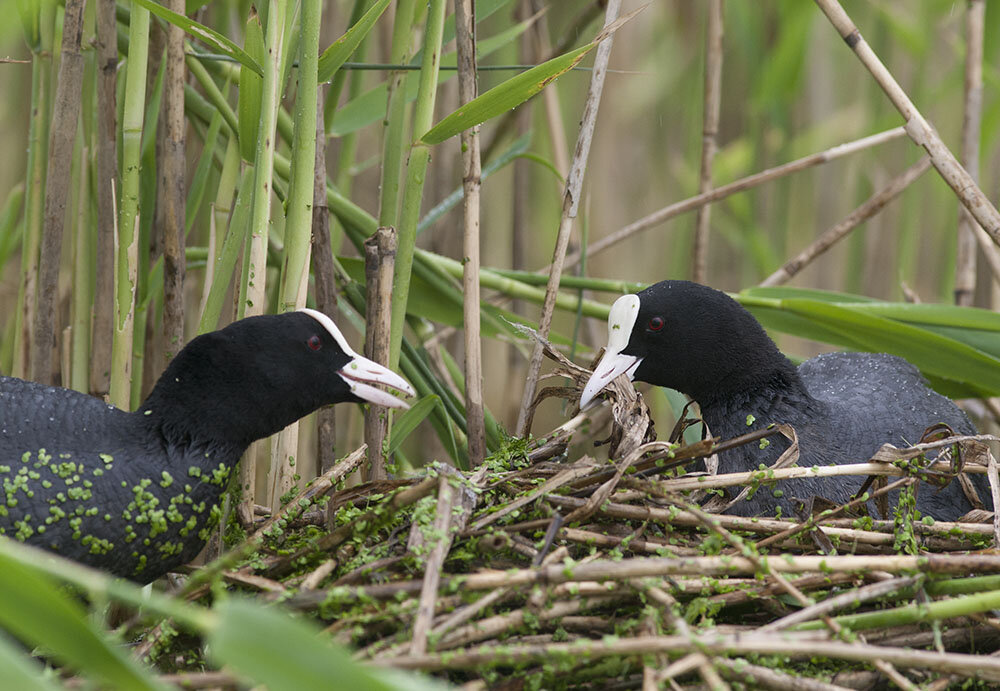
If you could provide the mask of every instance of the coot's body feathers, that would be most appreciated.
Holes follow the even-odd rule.
[[[140,582],[148,582],[197,556],[217,518],[219,500],[234,466],[251,441],[268,436],[323,405],[339,402],[371,400],[385,405],[406,405],[362,382],[385,383],[411,393],[410,385],[392,372],[353,353],[329,318],[312,311],[249,318],[192,340],[171,362],[148,398],[135,413],[125,412],[82,393],[6,377],[0,378],[0,476],[5,494],[0,498],[0,534]]]
[[[975,428],[955,403],[931,390],[918,370],[903,359],[887,354],[857,353],[830,353],[808,360],[797,368],[784,357],[752,316],[723,292],[685,281],[663,281],[638,294],[618,299],[609,318],[609,347],[584,393],[584,406],[613,377],[624,372],[636,379],[677,389],[697,400],[713,437],[730,438],[773,423],[787,423],[795,429],[799,442],[800,466],[866,462],[885,442],[899,447],[917,443],[927,427],[944,422],[959,434],[975,434]],[[805,478],[778,483],[779,497],[765,486],[729,511],[741,515],[772,515],[779,507],[783,515],[794,515],[792,499],[808,499],[817,496],[839,503],[847,502],[860,486],[860,478]],[[720,454],[720,473],[745,472],[772,465],[789,444],[782,437],[773,437],[763,449],[753,443]],[[972,508],[958,482],[939,490],[924,484],[918,490],[917,509],[940,520],[954,520]],[[989,502],[989,492],[981,477],[972,476],[981,499]]]

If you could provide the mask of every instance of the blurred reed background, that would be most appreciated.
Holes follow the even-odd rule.
[[[714,186],[903,124],[899,114],[813,2],[770,0],[760,3],[724,2],[719,125],[711,177]],[[708,2],[656,0],[617,31],[570,249],[572,253],[658,209],[698,193],[701,164]],[[482,267],[537,270],[550,264],[560,218],[563,188],[590,78],[593,53],[528,103],[482,124],[483,163],[503,162],[482,184]],[[733,195],[711,205],[705,283],[733,292],[757,284],[919,158],[921,150],[903,136]],[[5,1],[9,21],[0,28],[0,54],[19,60],[0,66],[0,87],[7,96],[0,112],[0,200],[6,204],[0,220],[0,304],[4,318],[0,370],[30,376],[14,345],[29,354],[28,342],[15,342],[19,287],[25,286],[24,238],[37,238],[42,187],[29,178],[29,151],[45,153],[57,75],[62,9],[47,3]],[[237,91],[249,76],[246,65],[193,54],[220,52],[197,41],[187,43],[184,167],[187,269],[183,292],[184,339],[204,328],[203,303],[220,272],[206,270],[222,249],[227,225],[235,194],[251,174],[260,110],[247,110]],[[791,285],[860,294],[883,300],[954,301],[958,210],[956,196],[932,169],[903,191],[900,197],[793,278]],[[461,338],[460,276],[434,256],[462,260],[462,211],[460,202],[421,230],[416,245],[434,253],[417,259],[404,358],[416,358],[429,382],[419,392],[446,399],[432,407],[431,421],[401,447],[410,464],[462,453]],[[961,152],[968,3],[939,0],[917,2],[843,2],[862,34],[953,152]],[[83,95],[69,188],[54,325],[59,344],[52,361],[60,382],[104,393],[90,369],[88,324],[97,272],[97,199],[113,192],[96,177],[95,147],[100,116],[96,100],[95,2],[87,4],[82,37]],[[390,79],[396,2],[392,4],[319,96],[326,118],[326,171],[342,197],[375,219],[380,217],[384,134],[398,116],[385,110],[385,100],[363,96]],[[155,259],[164,247],[157,215],[156,171],[164,165],[149,127],[164,100],[159,73],[167,23],[152,16],[145,84],[136,102],[146,117],[140,142],[137,338],[131,359],[135,384],[125,400],[134,405],[162,368],[170,336],[164,336],[162,280]],[[591,41],[601,28],[605,7],[591,0],[484,0],[479,1],[480,93],[518,74],[502,66],[535,64]],[[609,248],[566,272],[630,283],[692,277],[695,213],[685,213]],[[500,426],[488,425],[494,448],[501,428],[514,431],[530,349],[497,322],[484,323],[484,401]],[[996,7],[985,11],[979,179],[983,190],[995,203],[1000,172],[1000,51]],[[281,206],[291,197],[286,166],[276,165],[266,277],[266,312],[289,306],[282,272],[294,242]],[[422,218],[462,185],[462,163],[458,136],[432,146],[423,189],[412,190]],[[187,2],[186,15],[246,48],[250,2]],[[553,338],[585,360],[604,340],[604,321],[561,309],[556,313]],[[119,159],[131,51],[129,19],[138,6],[123,4],[117,10],[117,84]],[[324,50],[377,2],[329,2],[323,5],[319,49]],[[298,161],[292,139],[298,73],[290,68],[291,79],[279,83],[277,156]],[[360,280],[359,233],[334,203],[330,223],[333,245],[349,275]],[[244,312],[236,297],[248,276],[237,261],[234,278],[216,287],[221,325]],[[435,123],[459,107],[456,72],[445,69],[438,76],[432,108]],[[536,321],[538,304],[484,282],[484,299]],[[338,410],[337,455],[354,449],[362,439],[361,418],[355,411]],[[341,324],[352,344],[364,342],[349,289],[341,295]],[[314,422],[307,422],[297,474],[314,474]],[[991,307],[990,273],[980,258],[975,278],[975,305]],[[418,3],[407,27],[415,53],[425,38],[426,5]],[[782,334],[778,342],[793,355],[806,356],[828,346]],[[567,413],[551,402],[540,408],[534,431],[549,430]],[[671,412],[661,394],[652,395],[658,418],[669,423]],[[444,63],[454,50],[453,32],[445,28]],[[588,296],[608,304],[617,294],[588,292]],[[623,15],[644,4],[627,0]],[[403,171],[389,177],[410,186]],[[231,109],[223,118],[215,98]],[[256,481],[260,494],[266,461]]]

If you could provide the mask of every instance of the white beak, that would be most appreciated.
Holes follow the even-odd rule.
[[[580,402],[581,410],[588,408],[595,400],[596,395],[618,376],[624,373],[632,380],[636,369],[642,361],[641,357],[621,353],[628,345],[639,311],[639,299],[636,294],[621,296],[611,307],[608,320],[608,341],[604,355],[594,370],[583,391]]]
[[[389,393],[377,388],[370,384],[383,384],[412,396],[416,394],[412,386],[402,377],[386,367],[355,353],[332,320],[324,313],[308,308],[298,310],[313,317],[330,333],[344,353],[353,359],[337,372],[345,381],[354,395],[373,404],[395,408],[410,408],[406,402]]]
[[[375,383],[386,385],[410,395],[415,395],[415,391],[409,383],[393,371],[371,360],[356,354],[353,359],[337,372],[348,384],[352,393],[356,396],[371,403],[387,407],[407,409],[409,405],[404,401],[391,394],[371,385]]]

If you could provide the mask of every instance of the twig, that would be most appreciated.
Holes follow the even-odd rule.
[[[463,250],[463,302],[466,419],[470,467],[477,467],[485,460],[486,452],[483,389],[479,270],[480,264],[480,207],[481,167],[479,125],[461,133],[461,144],[463,164],[463,201],[464,219]],[[454,0],[460,101],[464,105],[478,96],[474,2],[472,0]]]
[[[721,93],[721,80],[723,57],[723,7],[722,0],[710,0],[707,4],[706,46],[701,164],[701,168],[698,192],[705,195],[712,187],[712,164],[717,148],[717,138],[720,115]],[[711,206],[707,204],[698,208],[695,225],[692,280],[704,284],[707,274],[708,237]]]
[[[547,338],[551,324],[557,294],[572,225],[576,217],[588,157],[614,35],[609,33],[598,46],[589,89],[573,159],[564,194],[563,209],[544,302],[539,322],[539,336]],[[543,347],[536,341],[530,361],[516,427],[518,437],[526,437],[528,432],[527,425],[529,407],[534,398],[543,355]],[[606,12],[605,27],[609,26],[618,18],[621,0],[609,0]]]
[[[781,630],[848,606],[855,606],[867,601],[885,596],[910,587],[920,582],[921,578],[917,576],[908,576],[871,584],[824,600],[760,627],[757,631],[761,633],[768,633]]]
[[[662,208],[632,223],[589,245],[586,253],[590,258],[632,236],[660,224],[679,215],[727,197],[735,193],[747,190],[768,182],[844,156],[859,151],[893,140],[905,134],[904,127],[898,127],[837,146],[754,174]],[[581,253],[574,253],[566,257],[564,268],[574,267],[581,259]]]
[[[1000,243],[1000,214],[966,170],[961,166],[933,128],[921,114],[865,40],[837,0],[814,0],[904,118],[907,135],[918,145],[924,148],[934,166],[962,203],[996,243]]]
[[[806,248],[761,282],[762,286],[781,285],[794,276],[817,257],[846,236],[854,229],[876,214],[900,194],[930,167],[930,159],[924,156],[892,180],[847,216],[824,233]]]

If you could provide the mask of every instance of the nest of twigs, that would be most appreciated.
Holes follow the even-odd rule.
[[[511,442],[480,469],[466,474],[437,464],[416,478],[338,489],[336,485],[362,461],[364,449],[357,450],[271,518],[218,568],[225,580],[322,620],[329,635],[371,664],[423,671],[465,688],[776,688],[791,689],[996,687],[1000,680],[1000,567],[991,512],[980,512],[957,524],[918,518],[906,500],[885,516],[866,517],[863,498],[843,507],[828,507],[818,498],[795,519],[756,519],[720,514],[748,488],[775,484],[799,472],[794,430],[777,428],[731,440],[705,439],[692,445],[654,441],[648,411],[633,387],[621,380],[610,388],[612,428],[610,462],[585,455],[570,463],[564,457],[570,444],[594,444],[586,425],[603,434],[608,426],[581,413],[544,438]],[[857,488],[877,497],[974,472],[989,472],[996,496],[995,464],[982,436],[940,438],[909,449],[882,448],[874,459],[856,465]],[[775,468],[751,474],[711,474],[711,455],[729,446],[757,442],[763,434],[784,434],[790,447]],[[550,352],[573,385],[540,392],[575,400],[589,372]],[[160,631],[152,631],[144,646],[165,648]],[[680,473],[697,462],[702,473]]]

